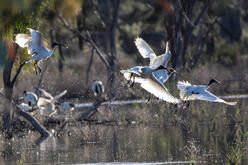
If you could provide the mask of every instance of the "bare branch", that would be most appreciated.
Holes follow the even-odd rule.
[[[195,25],[187,15],[183,9],[181,2],[181,0],[178,0],[178,3],[179,7],[182,12],[182,13],[186,20],[191,26],[191,27],[195,27]]]
[[[67,124],[68,122],[68,120],[64,121],[64,122],[61,127],[60,127],[56,133],[56,136],[59,136],[60,134],[60,133]]]
[[[71,28],[61,15],[59,17],[64,26],[70,31],[76,34],[91,45],[96,51],[96,52],[104,64],[105,64],[107,68],[111,68],[111,67],[108,61],[104,56],[103,54],[99,49],[95,43],[91,38],[83,36],[78,30]]]
[[[216,23],[218,23],[218,18],[216,17],[214,22],[212,23],[211,24],[206,33],[201,42],[198,42],[197,49],[195,50],[197,50],[193,56],[193,61],[191,63],[191,69],[193,68],[199,59],[200,58],[200,54],[202,53],[204,46],[207,40],[208,36],[210,32],[213,28]]]
[[[208,8],[208,3],[205,3],[204,6],[203,6],[201,11],[196,19],[194,23],[195,26],[198,25],[198,24],[202,18],[205,14]]]
[[[19,66],[13,79],[11,82],[11,83],[13,86],[22,68],[25,64],[25,62],[21,64],[19,65],[21,66]]]
[[[43,80],[44,74],[48,66],[47,62],[41,73],[39,81],[37,87],[37,89],[40,88],[42,80]]]
[[[101,100],[97,100],[93,105],[93,106],[89,108],[86,112],[82,113],[82,115],[80,115],[80,117],[75,120],[80,121],[82,121],[87,120],[89,117],[93,116],[91,115],[93,114],[97,111],[99,107],[102,103],[103,102],[106,100],[99,101]]]
[[[86,86],[88,84],[89,74],[91,66],[93,61],[94,49],[95,48],[92,48],[91,53],[90,59],[86,72]]]

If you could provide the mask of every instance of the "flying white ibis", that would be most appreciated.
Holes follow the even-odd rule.
[[[213,102],[219,102],[224,103],[230,105],[236,105],[237,102],[228,102],[214,95],[207,90],[213,83],[220,83],[220,82],[214,79],[211,79],[208,84],[209,85],[191,85],[189,82],[185,81],[180,81],[177,83],[177,87],[180,91],[180,95],[181,99],[186,100],[203,100]]]
[[[142,38],[138,37],[136,37],[134,41],[137,48],[139,52],[142,56],[144,58],[148,58],[150,59],[150,63],[149,67],[154,69],[162,65],[166,68],[171,57],[171,53],[169,49],[169,42],[166,42],[166,49],[165,54],[164,54],[157,56],[153,50],[151,48]],[[158,70],[154,72],[153,73],[156,78],[162,83],[165,83],[172,74],[177,72],[172,68],[168,70],[170,71],[160,70]]]
[[[150,93],[162,100],[172,103],[177,104],[181,103],[181,100],[174,97],[168,92],[167,88],[163,85],[161,81],[159,81],[155,75],[153,73],[157,71],[157,70],[166,69],[163,65],[162,65],[155,69],[145,66],[137,66],[133,68],[126,70],[121,70],[121,73],[123,73],[125,78],[129,81],[131,81],[133,78],[132,83],[137,82],[135,83],[140,83],[142,88],[143,88]]]
[[[27,28],[30,32],[32,34],[17,34],[15,38],[15,42],[21,47],[23,48],[27,47],[28,54],[31,54],[32,56],[26,63],[34,61],[35,62],[34,64],[36,73],[37,75],[37,67],[39,70],[40,73],[41,71],[41,69],[38,64],[39,62],[44,60],[50,57],[53,53],[55,49],[56,45],[60,45],[66,47],[65,45],[57,42],[53,42],[50,50],[45,47],[43,42],[42,39],[42,35],[39,31],[31,29],[32,28]]]

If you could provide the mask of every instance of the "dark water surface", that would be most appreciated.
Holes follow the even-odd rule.
[[[25,132],[9,142],[0,136],[0,149],[1,153],[0,158],[1,162],[17,164],[83,164],[87,163],[110,164],[173,164],[189,164],[193,162],[197,162],[197,164],[229,164],[233,163],[242,164],[247,164],[248,130],[247,100],[241,99],[236,106],[229,106],[217,103],[210,103],[197,101],[191,103],[189,108],[182,110],[176,108],[172,105],[165,103],[158,103],[128,105],[109,107],[107,106],[100,108],[94,119],[113,121],[119,121],[104,124],[72,123],[64,128],[60,137],[50,137],[37,146],[38,133],[34,132],[29,133]]]

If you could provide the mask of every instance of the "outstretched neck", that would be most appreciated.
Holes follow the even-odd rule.
[[[58,44],[55,42],[53,42],[51,46],[51,49],[55,49],[55,48]]]
[[[50,55],[53,54],[54,51],[56,46],[53,46],[49,52]]]
[[[210,87],[213,83],[217,83],[222,84],[220,82],[214,79],[211,79],[208,84],[207,86]]]

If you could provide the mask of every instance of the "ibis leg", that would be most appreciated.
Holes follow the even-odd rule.
[[[36,67],[37,63],[35,61],[34,65],[35,69],[36,76],[37,74],[37,65]]]
[[[129,86],[129,87],[133,87],[135,82],[134,83],[135,79],[133,75],[133,73],[131,73],[130,80],[127,81],[127,82]],[[132,79],[133,79],[133,80],[132,81]]]
[[[37,75],[39,71],[40,74],[42,70],[41,69],[39,65],[38,66],[38,61],[35,61],[34,65],[36,74]]]
[[[39,72],[40,74],[42,70],[41,69],[39,65],[38,64],[37,62],[37,66],[39,70]]]
[[[148,96],[147,103],[151,102],[150,101],[150,93],[148,93]]]

